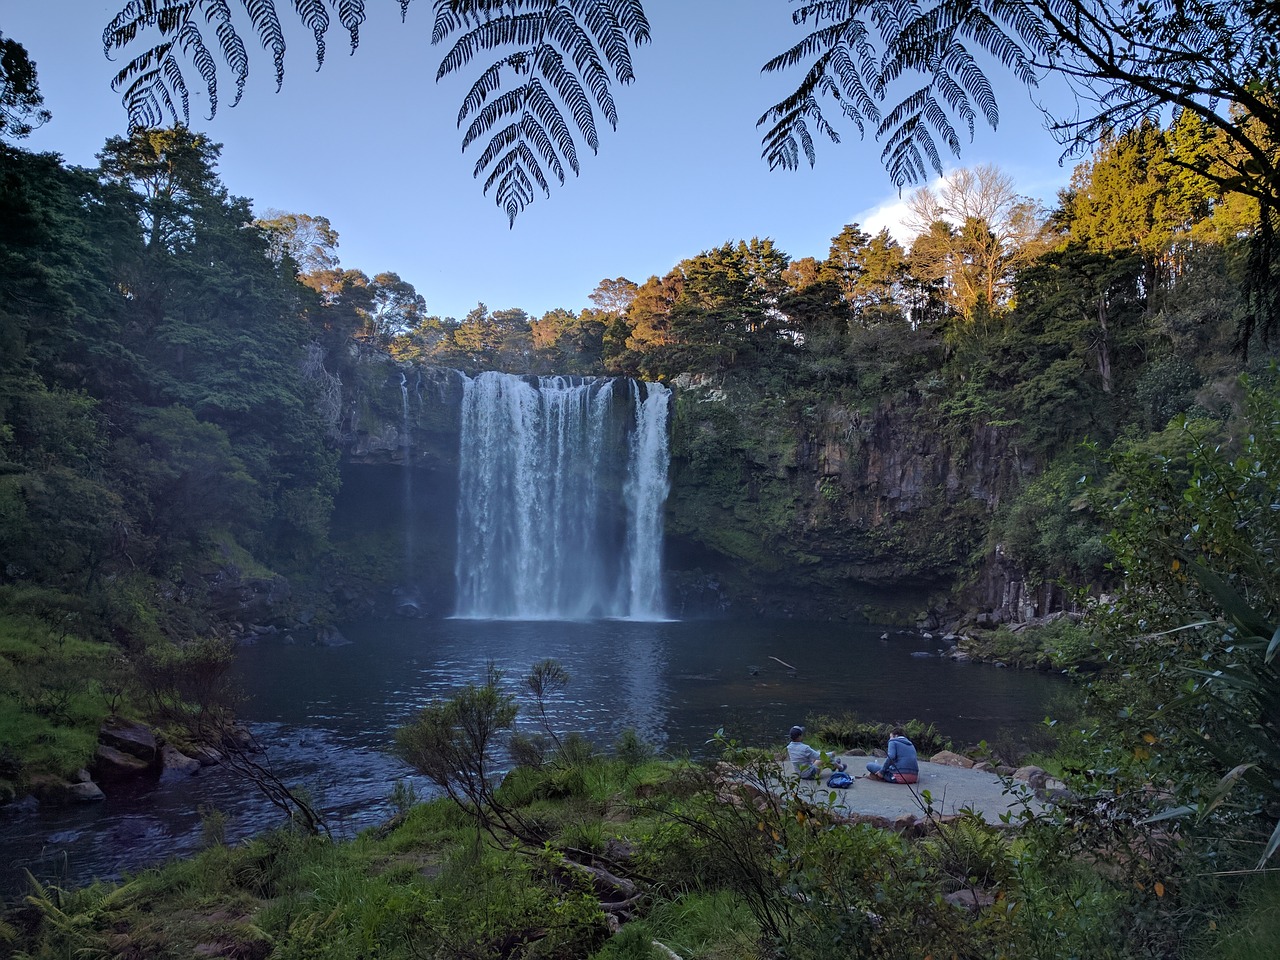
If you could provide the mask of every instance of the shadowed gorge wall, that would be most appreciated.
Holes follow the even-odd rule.
[[[728,391],[712,379],[686,377],[673,383],[670,492],[665,513],[665,591],[670,615],[853,617],[879,622],[917,620],[961,597],[968,607],[997,611],[1004,620],[1039,614],[1062,599],[1049,591],[1033,592],[987,546],[993,513],[1010,490],[1034,469],[1007,429],[982,425],[963,436],[942,436],[918,407],[886,402],[867,410],[827,403],[799,409]],[[448,615],[454,611],[453,566],[456,560],[459,448],[464,379],[454,371],[405,365],[370,356],[344,402],[344,486],[335,518],[335,537],[361,546],[371,577],[402,598],[415,591],[419,614]],[[413,536],[415,570],[408,574],[398,568],[407,535]],[[412,465],[413,509],[405,508],[404,464]]]

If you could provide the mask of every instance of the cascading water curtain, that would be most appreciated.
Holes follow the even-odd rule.
[[[459,484],[456,615],[463,618],[514,619],[663,618],[661,582],[662,518],[668,487],[668,390],[660,385],[602,379],[521,377],[489,372],[464,383]]]

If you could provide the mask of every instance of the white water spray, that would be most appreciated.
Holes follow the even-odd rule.
[[[456,576],[458,617],[486,619],[581,619],[607,617],[647,620],[663,619],[661,580],[662,517],[667,491],[669,391],[660,385],[631,383],[631,390],[617,388],[626,381],[558,377],[528,378],[490,372],[464,383]]]

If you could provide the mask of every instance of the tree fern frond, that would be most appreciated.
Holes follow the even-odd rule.
[[[275,69],[276,87],[278,92],[283,85],[284,69],[285,39],[273,0],[244,0],[245,9],[264,49],[271,52]]]
[[[956,112],[965,123],[971,140],[976,130],[976,115],[963,88],[946,70],[940,70],[934,73],[934,85],[949,107]]]
[[[569,8],[559,8],[567,13],[571,9],[573,16],[568,18],[584,26],[612,69],[617,80],[623,83],[629,83],[635,80],[632,66],[631,51],[627,33],[617,19],[612,5],[594,0],[570,0]],[[582,65],[575,54],[575,61],[581,71]],[[559,19],[553,11],[552,20]]]
[[[882,120],[877,135],[881,136],[891,130],[901,127],[911,118],[918,118],[921,114],[930,95],[929,85],[916,90],[897,104]]]
[[[900,189],[906,185],[927,181],[928,173],[915,136],[919,124],[913,121],[902,127],[887,141],[881,156],[882,162],[888,172],[893,183]]]
[[[534,77],[527,86],[526,108],[541,124],[559,154],[564,156],[566,161],[576,175],[580,172],[577,158],[575,142],[561,112],[540,82]]]
[[[537,63],[543,75],[555,90],[557,94],[573,115],[577,127],[584,140],[594,153],[598,150],[598,137],[590,101],[575,74],[564,68],[563,61],[555,51],[547,46],[538,51]]]
[[[617,128],[617,113],[611,93],[608,75],[601,64],[598,53],[590,38],[565,7],[558,7],[547,19],[547,35],[563,50],[571,55],[578,72],[593,95],[596,102],[613,128]],[[535,57],[538,68],[544,71],[561,71],[565,68],[559,53],[550,57],[550,47],[541,47]],[[552,83],[558,88],[560,83]]]
[[[123,49],[136,39],[139,29],[157,25],[162,14],[185,23],[196,0],[131,0],[112,20],[103,31],[103,53],[110,59],[113,51]]]
[[[366,17],[364,0],[338,0],[337,7],[339,22],[348,32],[350,36],[350,50],[353,54],[358,46],[360,25],[365,21]],[[404,0],[401,2],[402,18],[405,6]]]
[[[500,181],[496,192],[495,199],[508,215],[509,226],[513,226],[515,217],[534,199],[532,186],[523,169],[514,166]]]
[[[134,74],[146,73],[154,77],[158,70],[159,64],[171,46],[171,42],[165,42],[148,49],[123,66],[112,80],[113,89],[124,85]]]
[[[965,19],[958,29],[959,33],[969,37],[984,50],[999,61],[1002,66],[1014,71],[1022,82],[1031,86],[1036,86],[1038,79],[1031,69],[1025,53],[1020,44],[1001,29],[999,25],[985,15],[977,14]]]
[[[464,152],[470,144],[488,132],[505,116],[513,116],[523,110],[527,87],[522,86],[499,96],[488,102],[476,115],[463,137],[462,148]]]
[[[976,102],[990,126],[995,129],[999,122],[999,108],[992,86],[986,74],[963,45],[957,42],[947,53],[943,63],[970,99]]]
[[[127,111],[131,128],[160,126],[166,118],[154,94],[154,84],[159,80],[159,72],[157,68],[153,68],[136,76],[132,84],[127,87],[123,94],[122,99]]]
[[[184,124],[188,122],[190,112],[189,95],[185,79],[179,66],[172,56],[163,58],[161,69],[165,82],[158,85],[163,103],[175,120],[179,115],[170,95],[170,90],[177,95],[181,103],[181,114]]]
[[[490,96],[501,88],[501,69],[506,61],[498,61],[485,70],[474,83],[463,100],[457,119],[457,126],[461,126],[467,116],[480,109]]]
[[[927,100],[921,116],[927,125],[926,130],[930,127],[938,133],[955,156],[959,157],[961,150],[961,145],[955,130],[946,113],[936,99],[930,96]],[[941,172],[941,161],[937,156],[936,149],[931,155],[937,169]],[[932,144],[931,134],[928,142]]]
[[[792,47],[765,63],[761,68],[762,72],[773,72],[794,67],[808,60],[816,54],[824,55],[838,44],[846,42],[846,35],[856,44],[859,30],[865,36],[865,27],[855,22],[836,24],[813,31]]]
[[[614,18],[634,44],[639,45],[650,42],[649,24],[643,9],[642,0],[606,0],[613,12]]]
[[[217,97],[217,73],[216,64],[198,28],[194,23],[189,21],[183,27],[176,38],[184,54],[190,59],[205,84],[211,107],[211,112],[216,109]],[[184,96],[184,124],[188,119],[186,106],[187,101]]]
[[[546,196],[550,195],[549,184],[539,164],[524,139],[520,137],[509,152],[499,158],[483,187],[485,194],[493,184],[510,171],[520,169],[531,174]]]
[[[543,125],[531,114],[525,114],[519,124],[521,136],[534,146],[541,156],[544,162],[556,175],[561,185],[565,183],[565,172],[555,146]],[[578,172],[575,164],[574,173]]]
[[[836,83],[828,76],[824,76],[821,81],[819,89],[833,99],[841,109],[846,118],[854,122],[861,136],[865,136],[865,125],[863,116],[855,104],[846,98]],[[818,116],[814,119],[819,120],[824,128],[829,126],[822,117]]]
[[[249,64],[248,53],[242,38],[230,21],[218,24],[215,31],[224,60],[228,63],[236,83],[236,95],[231,106],[239,103],[244,91],[249,72]],[[216,102],[213,106],[216,111]]]
[[[839,82],[839,86],[845,97],[852,99],[860,131],[862,117],[877,122],[881,114],[876,100],[865,85],[863,73],[850,57],[847,49],[842,47],[833,51],[830,63],[831,71]]]
[[[477,159],[473,169],[473,177],[478,177],[481,172],[496,162],[504,152],[512,147],[519,139],[519,126],[517,122],[513,122],[493,135],[485,149]]]
[[[1035,57],[1047,57],[1054,41],[1044,18],[1034,11],[1033,6],[1021,0],[986,0],[992,20],[1006,24],[1021,40],[1031,55]]]
[[[546,18],[541,14],[521,14],[515,16],[483,22],[459,38],[440,63],[436,77],[437,81],[467,65],[478,51],[492,49],[504,46],[533,47],[542,39]]]
[[[317,69],[323,66],[326,49],[325,37],[330,24],[329,12],[324,0],[294,0],[296,11],[304,26],[312,31],[316,49]]]

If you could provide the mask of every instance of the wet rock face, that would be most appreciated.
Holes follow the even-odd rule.
[[[687,393],[677,396],[677,418],[673,436],[673,485],[668,507],[669,550],[675,571],[686,565],[715,580],[732,599],[730,615],[861,617],[874,622],[916,622],[928,613],[929,597],[947,598],[958,581],[969,581],[998,506],[1036,466],[1020,453],[1011,429],[980,424],[965,435],[943,435],[917,406],[884,402],[872,408],[820,403],[797,410],[755,398],[726,399],[703,383],[690,382]],[[1017,571],[1002,569],[985,579],[978,604],[1037,608],[1038,597],[1009,588],[1023,579]]]

